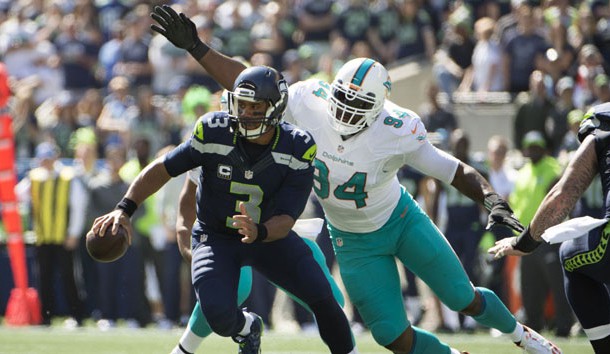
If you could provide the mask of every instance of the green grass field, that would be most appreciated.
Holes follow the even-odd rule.
[[[50,328],[30,327],[0,327],[0,354],[37,354],[41,353],[58,354],[81,354],[85,353],[108,354],[150,354],[154,353],[167,354],[172,349],[183,330],[134,329],[118,328],[105,332],[100,332],[97,328],[90,326],[74,330],[67,330],[56,326]],[[301,353],[314,354],[329,353],[317,335],[301,336],[297,334],[274,331],[263,335],[262,353],[267,354],[278,354]],[[520,350],[510,343],[506,337],[494,338],[482,332],[472,335],[465,334],[447,335],[440,335],[442,340],[461,350],[466,350],[473,354],[510,354],[520,353]],[[229,339],[213,335],[206,339],[198,352],[200,354],[214,354],[237,353],[236,344]],[[565,354],[593,354],[586,337],[560,339],[555,341],[563,350]],[[360,354],[390,353],[377,345],[369,334],[365,333],[356,337]]]

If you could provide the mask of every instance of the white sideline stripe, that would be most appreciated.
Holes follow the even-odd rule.
[[[588,329],[583,329],[586,334],[589,340],[597,340],[602,339],[610,335],[610,324],[605,324],[607,325],[604,325]]]

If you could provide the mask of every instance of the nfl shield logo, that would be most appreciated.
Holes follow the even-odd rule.
[[[338,145],[337,149],[338,153],[343,153],[344,151],[344,146],[342,145]]]
[[[253,177],[253,171],[249,170],[245,171],[245,178],[248,179],[252,179]]]
[[[342,238],[337,238],[336,241],[336,243],[338,247],[342,247],[343,246],[343,242]]]

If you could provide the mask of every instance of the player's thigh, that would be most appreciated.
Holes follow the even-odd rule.
[[[403,264],[427,284],[440,300],[453,310],[458,311],[463,309],[471,303],[475,295],[473,286],[455,252],[440,231],[424,213],[418,211],[409,216],[407,223],[403,229],[397,256]]]
[[[193,245],[193,259],[191,268],[192,280],[198,300],[201,302],[202,307],[211,306],[234,306],[237,302],[237,293],[241,270],[241,262],[239,254],[239,249],[241,243],[211,236],[206,241],[197,243]]]
[[[286,238],[272,242],[262,244],[256,250],[256,254],[252,261],[252,266],[274,284],[297,297],[306,304],[316,302],[332,295],[331,287],[321,267],[315,259],[311,250],[300,237],[291,232]]]
[[[388,345],[398,337],[409,325],[404,309],[399,275],[389,234],[385,239],[378,234],[367,234],[351,235],[337,232],[332,236],[341,277],[350,299],[355,306],[377,342],[382,345]]]

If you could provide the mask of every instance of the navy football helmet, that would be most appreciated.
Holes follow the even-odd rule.
[[[248,139],[253,139],[259,137],[271,128],[276,126],[281,122],[287,106],[288,98],[288,87],[281,74],[274,69],[266,66],[256,66],[245,69],[236,79],[232,91],[228,93],[227,103],[229,116],[233,127],[237,134]],[[266,103],[265,111],[255,112],[255,114],[249,113],[249,116],[244,115],[243,108],[240,108],[240,101],[255,103]]]

